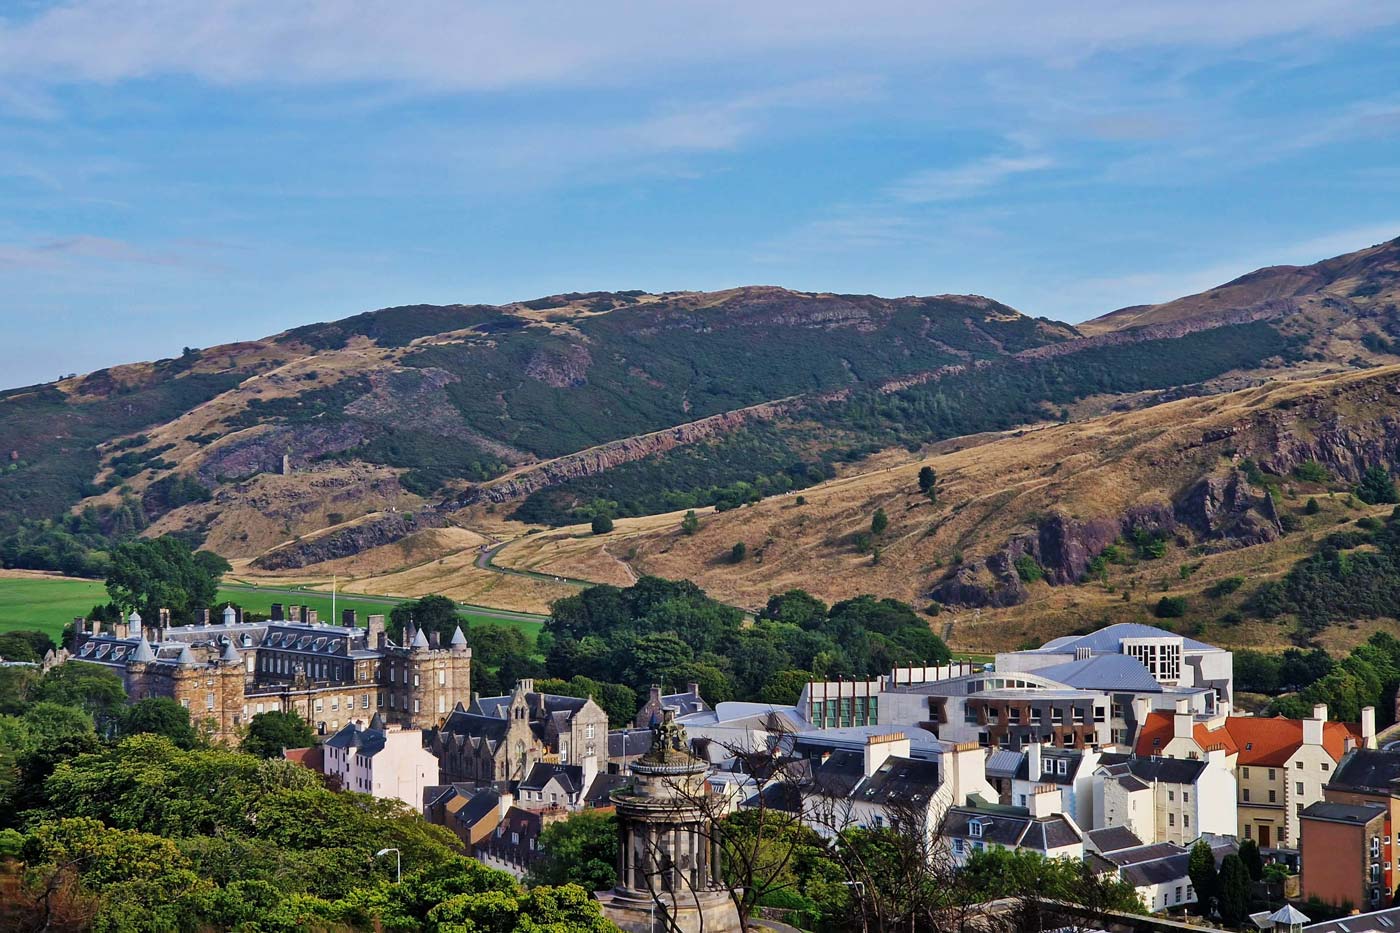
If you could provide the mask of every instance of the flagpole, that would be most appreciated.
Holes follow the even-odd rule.
[[[333,574],[332,601],[332,615],[330,623],[334,625],[339,625],[338,616],[336,610],[336,591],[338,578],[337,574]]]

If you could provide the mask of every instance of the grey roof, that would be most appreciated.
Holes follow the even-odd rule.
[[[156,660],[156,655],[144,635],[140,640],[135,651],[130,658],[131,661],[142,662],[148,662]]]
[[[176,659],[176,663],[181,665],[190,666],[199,664],[188,644],[183,644]]]
[[[1139,692],[1162,692],[1162,687],[1138,659],[1125,654],[1101,654],[1085,659],[1077,660],[1038,669],[1036,673],[1069,686],[1081,689],[1120,690]]]
[[[541,791],[552,781],[559,784],[563,792],[571,796],[580,792],[583,779],[583,768],[577,765],[554,764],[541,762],[535,764],[525,778],[521,780],[518,786],[519,790]]]
[[[1400,751],[1389,751],[1366,749],[1354,749],[1344,755],[1327,787],[1333,788],[1362,789],[1387,794],[1397,791],[1396,782],[1400,780]]]
[[[1378,803],[1352,804],[1322,802],[1316,802],[1303,809],[1301,816],[1305,818],[1334,822],[1363,825],[1387,812],[1387,807]]]
[[[590,786],[585,790],[584,801],[591,806],[601,806],[609,803],[611,792],[629,782],[631,778],[627,775],[603,773],[599,772],[595,777]]]
[[[1367,933],[1371,931],[1400,929],[1400,907],[1370,913],[1346,916],[1337,920],[1315,923],[1304,928],[1304,933]]]
[[[455,709],[446,719],[441,728],[441,732],[473,738],[484,738],[499,740],[505,737],[509,724],[508,719],[492,715],[486,715]]]
[[[1156,627],[1139,623],[1117,623],[1083,636],[1067,636],[1055,639],[1042,646],[1037,652],[1070,653],[1079,648],[1087,648],[1097,653],[1119,653],[1121,640],[1127,638],[1182,638],[1184,647],[1197,650],[1220,650],[1214,646]]]
[[[542,699],[545,713],[547,714],[562,710],[570,712],[575,712],[580,709],[588,702],[588,698],[581,698],[532,692],[525,695],[533,710],[536,702]],[[513,696],[502,696],[479,698],[473,700],[468,712],[480,715],[493,716],[505,719]]]
[[[1189,877],[1189,852],[1181,852],[1165,857],[1124,866],[1120,870],[1121,877],[1135,887],[1167,883],[1180,879]]]
[[[1021,766],[1024,756],[1022,752],[1006,749],[996,749],[988,756],[985,766],[985,773],[991,777],[1015,777]]]
[[[867,777],[852,797],[869,803],[925,806],[940,786],[940,762],[891,757],[886,760],[872,776]]]
[[[1272,921],[1287,924],[1305,924],[1310,922],[1310,918],[1294,907],[1290,904],[1286,904],[1268,918]]]
[[[1132,775],[1146,782],[1158,781],[1163,783],[1194,784],[1207,766],[1207,762],[1199,759],[1180,759],[1138,756],[1119,753],[1103,753],[1100,758],[1100,767],[1108,769],[1107,773],[1117,776]]]
[[[241,656],[234,646],[231,640],[225,643],[225,644],[220,656],[221,661],[236,663],[241,662]]]
[[[793,748],[804,754],[838,750],[863,750],[868,738],[873,735],[881,736],[902,732],[910,741],[911,757],[927,758],[941,754],[942,744],[933,733],[917,726],[907,725],[875,725],[825,729],[805,729],[793,735]]]
[[[652,729],[632,729],[608,732],[608,758],[613,759],[620,759],[634,757],[645,753],[650,747],[653,737]]]
[[[385,748],[386,735],[382,730],[359,729],[352,723],[343,727],[336,733],[325,741],[325,745],[333,748],[349,750],[353,749],[359,754],[370,758]]]
[[[832,753],[813,773],[813,782],[818,791],[828,796],[844,798],[861,783],[864,777],[864,753],[840,750]]]
[[[1021,808],[954,807],[949,809],[939,833],[950,838],[970,838],[1012,847],[1026,848],[1044,852],[1082,842],[1082,836],[1062,814],[1036,818]],[[974,836],[969,827],[974,820],[981,822],[981,834]]]
[[[428,639],[421,628],[415,634],[411,643],[412,648],[426,648],[430,647]]]
[[[468,801],[456,811],[453,817],[456,821],[469,828],[480,822],[497,810],[500,800],[500,794],[494,790],[483,790],[470,795]]]
[[[1051,783],[1065,785],[1072,784],[1083,758],[1082,750],[1053,748],[1049,746],[1042,746],[1041,756],[1042,766],[1042,773],[1034,777],[1029,775],[1029,755],[1022,755],[1014,776],[1020,780],[1034,780],[1040,783]],[[1065,773],[1060,773],[1057,766],[1052,771],[1046,767],[1049,762],[1066,761]]]
[[[467,640],[459,624],[455,628],[450,641],[451,647],[463,647],[467,645]]]
[[[1118,826],[1098,829],[1089,831],[1086,835],[1087,841],[1098,851],[1104,853],[1110,853],[1121,850],[1141,847],[1144,843],[1127,827]]]

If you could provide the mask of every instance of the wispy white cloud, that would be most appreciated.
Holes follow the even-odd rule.
[[[437,90],[486,90],[544,83],[567,83],[728,60],[751,60],[756,52],[797,58],[838,49],[917,61],[1023,55],[1060,63],[1108,50],[1153,46],[1220,47],[1289,35],[1342,36],[1400,20],[1396,5],[1350,0],[1321,4],[1307,0],[1180,0],[1167,4],[1125,4],[1111,0],[1082,0],[1073,10],[1032,0],[990,4],[961,0],[891,0],[855,5],[837,0],[815,0],[799,5],[724,0],[703,4],[659,4],[633,0],[601,0],[595,3],[471,4],[450,0],[371,0],[352,4],[326,0],[68,0],[33,15],[0,19],[0,73],[56,83],[119,81],[179,74],[218,84],[376,82],[402,83]]]
[[[1016,156],[998,155],[989,156],[954,167],[924,170],[908,176],[891,186],[888,193],[897,201],[909,204],[917,204],[966,198],[980,194],[1017,175],[1045,170],[1056,164],[1050,156],[1042,154],[1025,154]]]
[[[26,244],[0,244],[0,268],[37,269],[56,269],[87,261],[164,266],[183,266],[191,264],[192,260],[175,252],[149,249],[123,240],[100,236],[82,234]]]

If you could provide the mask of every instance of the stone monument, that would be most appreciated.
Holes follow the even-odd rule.
[[[666,710],[654,729],[651,749],[630,765],[632,782],[612,793],[620,835],[617,886],[611,891],[597,893],[606,917],[629,933],[741,933],[738,914],[729,892],[716,878],[720,868],[719,846],[711,830],[711,816],[703,803],[710,792],[706,780],[708,763],[691,753],[684,727],[675,721],[674,710]]]

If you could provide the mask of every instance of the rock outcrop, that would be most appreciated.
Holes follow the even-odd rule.
[[[398,512],[383,514],[354,525],[313,538],[299,541],[271,551],[254,561],[255,566],[264,570],[294,569],[355,555],[373,548],[392,543],[424,529],[445,527],[448,523],[447,517],[431,509],[410,514]]]
[[[1193,530],[1200,541],[1210,543],[1218,549],[1238,548],[1277,540],[1283,532],[1279,516],[1273,500],[1269,495],[1253,488],[1239,471],[1232,471],[1224,477],[1209,476],[1196,483],[1177,503],[1176,514],[1181,522]]]

